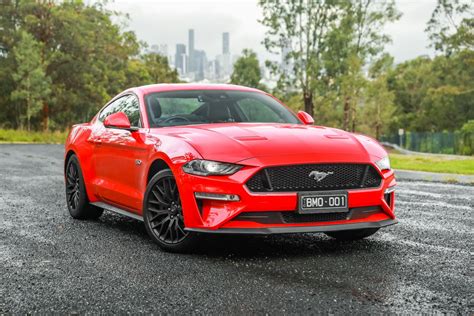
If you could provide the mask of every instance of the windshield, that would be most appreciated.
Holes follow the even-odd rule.
[[[261,93],[226,90],[185,90],[183,91],[159,92],[149,94],[145,96],[146,108],[149,120],[150,127],[158,127],[182,125],[214,123],[237,122],[262,122],[281,123],[302,124],[292,112],[271,97]]]

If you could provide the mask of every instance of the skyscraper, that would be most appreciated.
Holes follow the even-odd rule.
[[[194,29],[189,29],[188,32],[188,67],[187,71],[190,72],[194,72],[196,69],[195,53],[194,38]]]
[[[222,35],[223,52],[224,56],[226,54],[230,54],[230,49],[229,36],[229,32],[224,32]]]
[[[231,72],[231,62],[230,47],[229,32],[226,32],[222,33],[222,55],[218,56],[219,68],[219,75],[223,78],[229,76]]]
[[[195,65],[194,63],[195,68],[194,73],[195,71],[195,80],[199,81],[205,79],[204,75],[205,75],[206,68],[208,63],[207,58],[205,51],[201,50],[195,50],[194,53],[194,59]]]
[[[190,56],[191,54],[194,50],[195,49],[194,44],[194,29],[189,29],[188,34],[188,46]]]
[[[182,74],[186,72],[186,45],[182,44],[176,44],[175,64],[175,68]]]

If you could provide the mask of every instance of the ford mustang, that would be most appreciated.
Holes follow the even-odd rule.
[[[70,215],[78,219],[98,218],[106,210],[143,221],[150,237],[162,248],[169,251],[186,251],[198,243],[203,234],[262,234],[322,232],[336,239],[353,240],[368,237],[381,228],[397,223],[394,212],[394,192],[396,181],[386,152],[377,141],[369,137],[332,128],[314,125],[313,118],[305,112],[294,113],[281,102],[265,92],[241,86],[228,85],[159,84],[132,88],[120,93],[104,106],[90,122],[73,126],[65,146],[65,181],[67,205]]]

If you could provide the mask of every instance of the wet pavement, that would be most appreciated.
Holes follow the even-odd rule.
[[[287,235],[264,237],[216,237],[209,240],[192,254],[171,254],[160,251],[147,236],[142,223],[107,212],[98,221],[78,221],[69,217],[65,203],[62,172],[62,145],[0,145],[0,313],[167,313],[230,314],[377,313],[448,313],[470,315],[474,312],[473,295],[473,243],[474,187],[426,182],[399,182],[397,194],[397,213],[400,223],[382,230],[366,240],[351,243],[335,241],[322,234]]]

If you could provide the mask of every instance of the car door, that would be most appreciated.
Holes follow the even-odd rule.
[[[141,127],[141,118],[138,99],[135,95],[131,94],[119,98],[114,101],[101,112],[98,119],[98,125],[95,130],[94,145],[94,157],[93,162],[96,175],[96,190],[97,194],[103,201],[135,212],[140,213],[142,200],[142,193],[139,188],[144,166],[141,162],[145,159],[146,153],[146,147],[144,141],[143,129]],[[104,119],[109,115],[118,112],[122,112],[126,114],[130,121],[132,127],[136,127],[140,129],[134,133],[127,130],[114,128],[105,127],[103,124]]]

